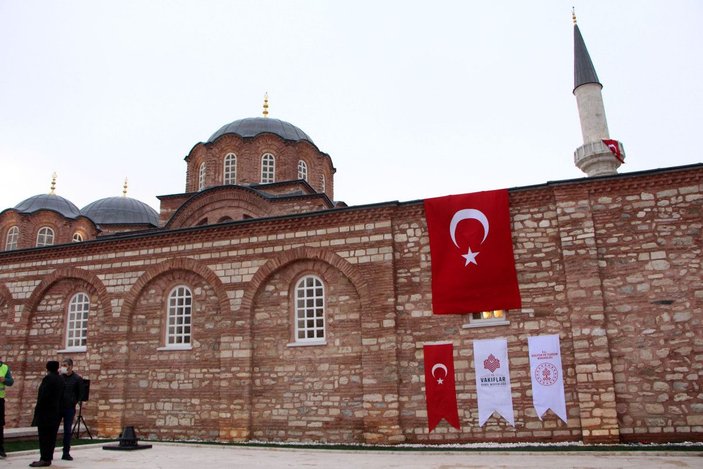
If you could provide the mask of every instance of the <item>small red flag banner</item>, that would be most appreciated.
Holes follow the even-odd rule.
[[[454,367],[453,362],[453,344],[446,342],[427,344],[423,345],[424,357],[426,398],[429,432],[433,430],[443,418],[456,429],[460,429],[456,396]]]
[[[625,163],[620,149],[620,145],[617,140],[607,139],[602,139],[602,141],[609,149],[613,154],[617,160],[624,164]]]
[[[461,314],[502,309],[520,309],[521,300],[514,261],[510,222],[508,189],[497,190],[425,199],[424,204],[429,236],[431,259],[433,313],[438,314]]]

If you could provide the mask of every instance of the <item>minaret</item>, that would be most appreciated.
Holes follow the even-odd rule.
[[[599,80],[576,21],[576,17],[573,13],[574,31],[574,88],[573,92],[576,97],[584,144],[574,151],[574,161],[577,167],[589,176],[597,176],[617,174],[617,169],[622,163],[620,159],[624,160],[625,154],[622,144],[618,142],[619,152],[619,160],[603,141],[610,139],[601,90],[602,86]]]

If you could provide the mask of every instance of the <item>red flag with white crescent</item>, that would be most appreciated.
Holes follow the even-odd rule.
[[[602,141],[609,149],[613,154],[617,160],[624,164],[624,160],[620,149],[620,145],[617,140],[607,139],[602,139]]]
[[[438,343],[423,345],[424,357],[425,382],[428,425],[430,433],[436,427],[443,418],[456,429],[460,429],[456,396],[453,357],[453,345],[449,343]]]
[[[461,314],[502,309],[520,309],[521,300],[514,261],[510,224],[509,197],[507,189],[497,190],[426,199],[424,203],[426,219],[428,227],[431,258],[433,313],[438,314]]]

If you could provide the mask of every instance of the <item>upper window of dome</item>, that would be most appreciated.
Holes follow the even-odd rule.
[[[261,170],[261,183],[270,183],[275,182],[275,156],[269,153],[265,153],[262,157]]]
[[[45,246],[49,246],[54,244],[54,231],[49,227],[42,227],[38,232],[36,242],[36,246],[39,247]]]
[[[298,160],[298,179],[301,179],[307,181],[308,179],[308,171],[306,162],[302,160]]]
[[[198,183],[198,189],[199,191],[205,189],[206,164],[202,162],[199,168]]]
[[[9,251],[17,249],[17,247],[19,236],[19,229],[17,226],[13,226],[7,231],[5,250]]]
[[[223,175],[223,184],[225,185],[236,184],[236,167],[237,159],[235,153],[230,153],[225,156],[224,162]]]

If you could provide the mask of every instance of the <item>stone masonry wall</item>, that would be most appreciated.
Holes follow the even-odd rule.
[[[478,441],[574,441],[597,442],[703,439],[703,410],[701,406],[703,277],[701,273],[702,167],[558,183],[510,191],[514,253],[524,308],[508,312],[508,324],[480,328],[461,315],[436,316],[431,313],[431,261],[422,203],[383,204],[286,217],[75,243],[21,252],[0,252],[0,315],[5,325],[0,336],[3,357],[12,367],[18,383],[8,390],[8,426],[28,426],[46,360],[63,356],[66,308],[72,294],[84,290],[91,298],[87,352],[71,353],[79,372],[92,380],[91,399],[82,410],[92,430],[100,436],[115,437],[125,425],[135,425],[140,433],[151,438],[235,441],[251,440],[389,443],[440,443]],[[475,339],[506,337],[509,349],[515,428],[494,414],[483,427],[478,427],[472,348]],[[442,422],[430,435],[427,431],[422,344],[440,340],[453,341],[461,431]],[[542,334],[560,334],[568,418],[566,424],[549,411],[540,421],[533,409],[526,338]],[[323,278],[326,289],[326,345],[292,346],[292,284],[308,272]],[[194,292],[192,350],[164,350],[165,299],[171,288],[183,284]]]

